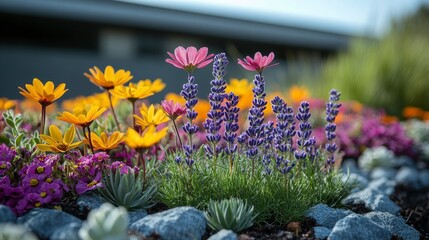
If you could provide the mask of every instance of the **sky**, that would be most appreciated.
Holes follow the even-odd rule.
[[[392,20],[414,12],[422,4],[429,5],[429,0],[119,0],[119,1],[136,3],[166,8],[188,11],[220,16],[263,22],[296,27],[354,35],[362,35],[379,36],[389,29],[389,26]]]

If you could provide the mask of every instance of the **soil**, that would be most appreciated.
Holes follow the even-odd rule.
[[[397,185],[394,192],[390,198],[401,207],[400,213],[406,221],[408,225],[412,226],[421,233],[420,239],[425,239],[429,240],[429,188],[419,190],[415,190],[403,185]]]

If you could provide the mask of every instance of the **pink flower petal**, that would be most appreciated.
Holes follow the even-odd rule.
[[[199,49],[196,56],[194,64],[197,65],[201,62],[206,60],[207,59],[208,49],[207,47],[203,47]],[[213,56],[212,54],[211,56]]]
[[[260,52],[256,52],[258,53],[255,53],[253,61],[259,65],[260,66],[261,66],[262,54]]]
[[[213,59],[208,59],[210,60],[207,60],[198,64],[197,67],[198,68],[202,68],[206,66],[211,63]]]
[[[181,65],[186,66],[188,65],[186,50],[181,46],[180,46],[176,48],[174,54],[175,55],[177,60]]]
[[[186,49],[187,54],[186,54],[187,56],[188,64],[197,65],[196,61],[195,60],[198,53],[197,54],[197,49],[195,47],[191,46]]]
[[[184,69],[184,66],[176,61],[175,61],[171,59],[166,59],[166,62],[171,64],[176,67],[182,69]]]

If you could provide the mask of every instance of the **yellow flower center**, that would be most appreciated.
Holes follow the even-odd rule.
[[[87,187],[91,187],[97,184],[97,181],[93,180],[93,181],[87,184]]]
[[[38,202],[33,205],[38,208],[39,206],[40,208],[41,204],[42,203]]]
[[[0,169],[6,169],[6,165],[7,164],[3,163],[0,165]]]
[[[41,166],[39,166],[38,168],[37,166],[36,172],[39,174],[41,174],[45,172],[45,168]]]
[[[37,186],[39,182],[37,179],[31,179],[30,181],[30,185],[33,187]]]
[[[47,178],[46,181],[48,183],[50,183],[54,180],[51,178]]]
[[[68,149],[68,145],[61,143],[57,145],[57,148],[62,151],[67,151]]]
[[[47,193],[45,192],[41,192],[40,195],[43,199],[44,198],[47,196]]]

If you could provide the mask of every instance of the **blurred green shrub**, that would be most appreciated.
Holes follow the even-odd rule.
[[[372,107],[385,109],[388,114],[400,116],[402,109],[406,106],[414,106],[429,110],[429,104],[427,94],[429,87],[429,8],[423,6],[417,13],[393,24],[390,32],[379,40],[357,39],[352,41],[348,51],[340,54],[327,62],[321,73],[321,78],[318,96],[334,87],[343,93],[344,100],[355,100]]]

